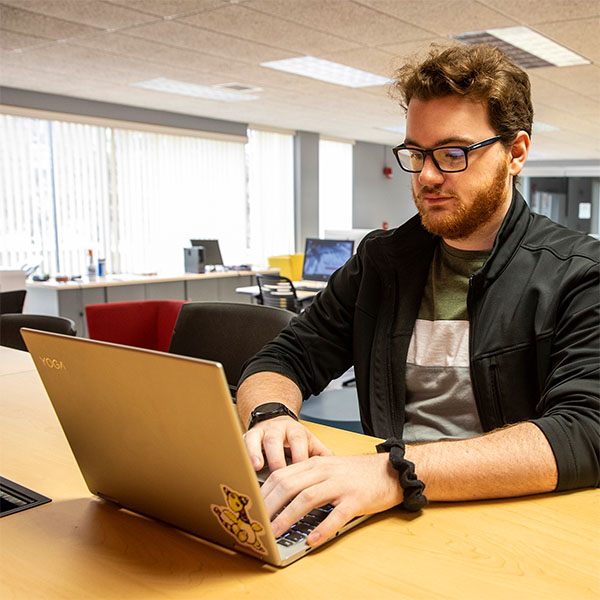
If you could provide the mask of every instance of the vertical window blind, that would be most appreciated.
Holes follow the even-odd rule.
[[[262,257],[294,253],[294,243],[293,136],[288,134],[252,129],[248,130],[247,157],[248,165],[249,229],[253,259],[255,263]]]
[[[319,143],[319,235],[323,238],[325,229],[351,229],[353,216],[353,144],[344,142],[321,139]]]
[[[109,273],[176,273],[183,271],[183,250],[191,238],[219,239],[225,264],[255,263],[264,265],[269,254],[290,251],[293,235],[293,135],[249,131],[249,144],[211,139],[6,115],[0,115],[0,216],[0,264],[7,266],[40,263],[42,273],[86,274],[87,250],[92,249],[96,258],[106,258]]]
[[[53,203],[53,184],[50,145],[50,130],[47,122],[39,120],[16,118],[0,115],[0,265],[20,267],[24,263],[41,263],[45,265],[56,264],[56,236]]]

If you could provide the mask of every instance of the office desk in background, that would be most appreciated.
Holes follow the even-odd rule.
[[[277,570],[247,556],[227,552],[166,525],[122,510],[89,494],[29,356],[14,350],[0,347],[0,363],[6,367],[0,376],[2,475],[53,499],[51,503],[0,519],[0,597],[13,599],[74,598],[122,599],[206,598],[212,600],[243,598],[267,600],[285,596],[291,600],[381,598],[483,600],[573,600],[598,598],[600,563],[600,491],[592,490],[497,501],[433,504],[416,516],[395,508],[377,516],[342,537],[285,569]],[[377,439],[310,424],[310,429],[339,454],[372,453]]]
[[[266,268],[253,271],[223,271],[195,274],[188,273],[170,276],[164,275],[110,275],[90,281],[86,278],[74,281],[62,282],[51,280],[44,282],[29,281],[26,285],[27,293],[25,312],[32,313],[65,316],[76,322],[77,335],[87,337],[87,332],[84,311],[86,305],[99,303],[148,300],[226,301],[233,302],[252,302],[249,297],[244,298],[237,295],[235,289],[240,286],[254,284],[256,273],[279,271]]]
[[[256,298],[260,295],[260,290],[258,285],[254,285],[250,286],[245,286],[237,287],[234,291],[238,294],[249,296]],[[314,297],[320,290],[296,290],[297,297],[301,301]]]

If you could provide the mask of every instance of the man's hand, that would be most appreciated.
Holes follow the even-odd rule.
[[[325,446],[303,425],[288,416],[281,416],[257,423],[243,436],[254,468],[258,471],[264,467],[263,449],[266,456],[270,471],[274,471],[286,466],[285,448],[289,447],[293,463],[305,460],[312,456],[330,456],[334,454]]]
[[[389,453],[357,456],[316,456],[273,472],[261,488],[268,514],[271,519],[284,505],[289,504],[271,524],[276,537],[284,533],[297,521],[315,508],[327,504],[332,504],[334,508],[324,521],[307,537],[308,545],[316,546],[326,541],[355,516],[380,512],[399,504],[403,501],[403,491],[398,480],[398,475],[389,462]]]

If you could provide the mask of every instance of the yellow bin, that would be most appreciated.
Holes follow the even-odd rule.
[[[284,255],[268,257],[268,263],[269,267],[279,269],[280,275],[288,278],[294,281],[300,280],[302,275],[302,269],[304,256],[303,252],[291,255]]]

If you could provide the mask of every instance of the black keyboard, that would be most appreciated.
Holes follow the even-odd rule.
[[[285,547],[288,547],[294,544],[302,541],[325,519],[334,507],[330,504],[328,504],[313,510],[297,522],[287,531],[276,539],[277,543]]]

